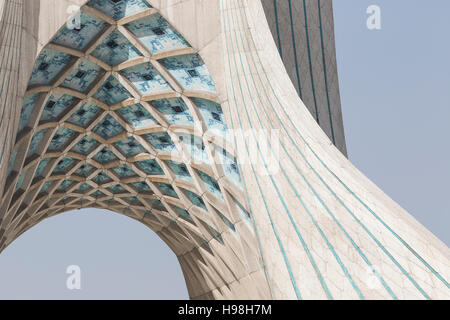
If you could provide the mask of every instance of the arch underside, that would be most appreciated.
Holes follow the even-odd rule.
[[[199,54],[165,18],[145,1],[90,0],[81,10],[80,20],[76,19],[61,28],[37,58],[24,99],[16,142],[10,157],[0,211],[3,217],[0,230],[8,230],[0,243],[0,251],[24,232],[44,219],[68,211],[84,208],[102,208],[124,214],[143,223],[159,234],[178,257],[192,298],[217,298],[229,296],[230,288],[253,272],[261,270],[250,214],[242,194],[240,175],[234,152],[227,141],[225,120],[211,75]],[[249,289],[248,297],[267,297],[267,292]]]

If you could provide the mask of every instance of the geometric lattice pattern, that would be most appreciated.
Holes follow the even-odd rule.
[[[222,139],[210,139],[215,136],[223,138],[227,129],[220,106],[216,101],[215,86],[201,57],[189,44],[159,13],[143,0],[92,0],[81,10],[81,24],[74,29],[64,26],[40,54],[32,73],[22,110],[16,145],[12,154],[3,202],[13,225],[31,225],[50,215],[79,208],[92,207],[106,208],[144,220],[157,231],[170,223],[177,225],[172,230],[204,247],[213,239],[223,244],[222,231],[227,230],[235,231],[230,207],[239,213],[241,183],[236,161],[221,143]],[[224,162],[212,161],[211,157],[217,153]]]

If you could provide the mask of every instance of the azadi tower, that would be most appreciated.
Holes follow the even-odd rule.
[[[338,88],[331,0],[0,0],[0,252],[29,229],[43,220],[61,213],[83,208],[104,208],[139,221],[158,234],[178,257],[191,299],[450,299],[450,253],[448,248],[364,176],[347,160]]]

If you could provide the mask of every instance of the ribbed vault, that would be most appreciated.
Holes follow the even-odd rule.
[[[160,13],[143,0],[91,0],[81,10],[80,22],[63,26],[38,56],[25,95],[16,142],[11,154],[0,210],[2,216],[1,229],[9,231],[0,248],[4,248],[21,234],[44,219],[70,210],[93,207],[112,210],[140,221],[159,234],[179,258],[192,298],[221,298],[227,284],[239,281],[252,272],[261,269],[250,215],[243,197],[239,171],[234,152],[227,142],[225,121],[212,78],[200,55]],[[255,298],[268,296],[263,287],[259,293],[252,288],[247,296]]]

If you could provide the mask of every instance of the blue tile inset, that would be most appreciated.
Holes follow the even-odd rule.
[[[218,183],[215,179],[203,172],[198,170],[196,170],[199,175],[201,179],[204,183],[207,189],[216,196],[221,199],[223,199],[223,196]]]
[[[116,119],[109,114],[106,116],[94,127],[93,132],[97,134],[103,138],[103,139],[108,140],[124,132],[125,132],[125,130]]]
[[[66,94],[58,93],[53,93],[48,100],[43,110],[40,120],[42,122],[54,121],[58,121],[61,117],[64,114],[72,108],[79,100],[72,96]]]
[[[116,21],[128,16],[142,11],[151,8],[151,7],[146,1],[142,0],[89,0],[88,5],[104,13]]]
[[[86,102],[86,103],[71,115],[67,122],[82,127],[86,129],[95,119],[101,109],[96,105],[95,104]]]
[[[227,127],[225,123],[225,120],[222,109],[220,105],[214,102],[207,100],[199,98],[193,98],[192,100],[199,110],[208,129],[213,133],[224,138],[227,138]]]
[[[106,82],[101,86],[93,96],[96,99],[104,103],[109,106],[111,106],[128,99],[132,97],[132,95],[119,83],[120,82],[111,75]]]
[[[201,57],[197,54],[188,54],[161,59],[160,61],[163,65],[185,90],[205,91],[212,92],[216,91],[213,81],[209,72]]]
[[[120,64],[126,61],[142,56],[138,49],[133,45],[117,30],[108,35],[105,39],[92,53],[91,55],[99,59],[107,64],[111,66],[115,66]]]
[[[144,63],[139,65],[128,68],[121,71],[121,72],[136,88],[142,95],[157,94],[163,92],[171,91],[171,87],[166,81],[150,63]]]
[[[162,152],[171,152],[175,149],[175,145],[168,134],[165,132],[159,132],[155,133],[151,133],[143,135],[143,138],[149,142],[157,151]]]
[[[93,138],[88,135],[85,135],[71,150],[71,151],[85,156],[89,155],[92,151],[99,146],[99,142]]]
[[[75,138],[76,132],[70,129],[62,127],[60,127],[57,131],[53,137],[53,138],[48,149],[49,152],[53,152],[57,151],[62,152],[67,145]]]
[[[163,114],[170,124],[181,125],[193,125],[194,121],[193,117],[190,113],[188,108],[184,102],[181,98],[170,98],[168,99],[164,99],[152,101],[151,103],[157,110]]]
[[[127,29],[131,31],[144,45],[152,54],[154,54],[179,49],[187,48],[189,45],[183,37],[173,28],[169,24],[161,15],[157,14],[152,15],[130,23],[126,25]]]
[[[70,74],[64,81],[60,86],[68,88],[85,94],[87,90],[91,85],[99,76],[102,70],[99,66],[93,63],[87,59],[83,59],[80,63],[78,67],[73,71]]]
[[[157,121],[153,118],[151,114],[140,104],[129,106],[118,109],[117,111],[123,119],[135,128],[138,129],[149,126],[158,125]]]
[[[130,158],[142,153],[147,153],[147,150],[138,143],[134,137],[128,137],[127,139],[119,141],[114,143],[114,145],[125,157]]]
[[[151,159],[153,160],[147,160],[136,162],[137,167],[144,172],[149,175],[164,175],[164,174],[163,170],[155,159]]]
[[[53,43],[67,47],[77,50],[83,51],[90,42],[106,27],[106,23],[101,19],[87,13],[82,10],[80,17],[80,25],[75,27],[81,27],[77,28],[70,29],[67,25],[63,27],[52,40],[52,44]]]
[[[34,68],[32,72],[31,78],[28,84],[29,86],[48,85],[52,83],[55,78],[72,59],[71,55],[54,50],[50,49],[43,49],[35,64]]]
[[[103,165],[105,165],[117,160],[118,160],[118,158],[112,151],[105,147],[100,151],[93,157],[94,160]]]
[[[21,115],[19,125],[19,131],[20,131],[26,127],[29,121],[32,112],[36,102],[39,97],[38,93],[25,97],[21,112]]]

